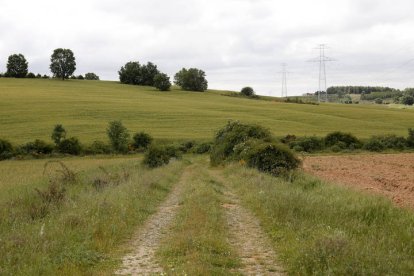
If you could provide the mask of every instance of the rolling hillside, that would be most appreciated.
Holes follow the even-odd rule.
[[[319,105],[289,104],[272,101],[253,100],[223,96],[228,92],[222,91],[209,91],[205,93],[185,92],[177,90],[169,92],[160,92],[151,87],[144,87],[124,85],[115,82],[70,80],[66,81],[35,79],[1,79],[0,80],[0,137],[10,140],[15,143],[21,143],[38,138],[48,140],[53,126],[58,123],[64,124],[69,136],[76,136],[84,142],[90,142],[94,140],[106,140],[105,130],[110,120],[121,120],[131,132],[143,130],[160,139],[177,140],[189,139],[202,140],[211,139],[216,130],[230,120],[238,120],[258,123],[271,129],[275,135],[282,136],[287,134],[306,135],[323,135],[331,131],[339,130],[351,132],[362,138],[377,134],[393,133],[406,136],[407,128],[414,127],[414,110],[389,109],[383,106],[324,104]]]

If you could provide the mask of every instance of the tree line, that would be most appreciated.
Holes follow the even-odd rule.
[[[383,99],[393,99],[394,102],[406,105],[414,105],[414,88],[407,88],[403,90],[388,87],[370,86],[334,86],[328,88],[326,92],[330,95],[336,95],[340,98],[343,98],[350,94],[357,94],[361,95],[361,100],[374,101],[379,104],[383,103]]]
[[[130,61],[120,68],[118,72],[120,82],[126,84],[151,86],[155,87],[161,91],[166,91],[170,90],[172,84],[168,75],[159,71],[157,65],[151,62],[142,65],[137,61]],[[76,59],[72,49],[67,49],[59,48],[54,50],[49,61],[51,62],[49,67],[54,78],[58,78],[63,80],[68,79],[76,79],[99,80],[99,76],[94,73],[87,73],[84,75],[75,76],[74,73],[76,69]],[[204,71],[196,68],[183,68],[174,75],[174,83],[182,88],[183,90],[204,92],[208,87],[208,82]],[[28,62],[23,54],[13,54],[8,57],[7,66],[7,70],[4,74],[0,74],[0,77],[21,78],[50,78],[46,75],[35,74],[28,71]]]
[[[94,73],[90,72],[85,74],[85,76],[81,75],[77,76],[73,75],[76,69],[76,60],[73,52],[69,49],[58,48],[54,50],[51,56],[51,62],[49,67],[52,73],[54,78],[59,78],[63,80],[70,78],[73,79],[99,80],[99,76]],[[28,62],[23,54],[13,54],[8,57],[7,66],[6,65],[7,70],[4,74],[0,74],[0,77],[19,78],[51,78],[47,75],[43,75],[43,76],[39,74],[35,75],[34,73],[28,71]]]

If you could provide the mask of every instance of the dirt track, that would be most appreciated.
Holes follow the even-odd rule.
[[[414,153],[407,154],[386,154],[364,155],[307,157],[304,163],[304,170],[323,179],[355,188],[382,194],[390,198],[396,203],[401,206],[408,206],[414,208]]]

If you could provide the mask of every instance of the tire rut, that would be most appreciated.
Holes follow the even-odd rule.
[[[135,237],[131,243],[133,249],[131,253],[123,257],[122,261],[123,263],[120,269],[115,272],[116,275],[156,275],[163,274],[163,270],[162,267],[157,260],[155,254],[160,245],[160,243],[166,235],[177,213],[181,199],[183,183],[188,177],[190,173],[188,168],[186,168],[183,173],[178,183],[174,187],[171,193],[167,197],[165,201],[160,205],[156,213],[149,217],[148,219],[141,229],[135,235]]]
[[[211,171],[212,175],[224,185],[226,189],[224,193],[226,203],[223,206],[225,210],[225,215],[227,220],[229,232],[229,242],[241,258],[242,267],[236,271],[234,271],[245,275],[285,275],[284,271],[277,261],[277,255],[271,246],[271,242],[270,240],[261,228],[259,220],[248,210],[241,205],[240,200],[234,193],[230,191],[225,179],[215,171]]]

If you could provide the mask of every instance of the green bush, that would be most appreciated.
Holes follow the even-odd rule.
[[[180,159],[182,158],[182,154],[181,150],[177,147],[173,145],[169,145],[165,147],[167,154],[170,158]]]
[[[33,142],[29,142],[22,146],[21,149],[25,154],[32,154],[36,155],[41,154],[51,154],[54,148],[54,146],[43,141],[38,139],[37,139]]]
[[[188,141],[181,143],[179,147],[179,150],[183,153],[187,153],[191,151],[195,146],[196,145],[195,141]]]
[[[413,148],[414,148],[414,129],[409,128],[408,130],[407,145],[408,147]]]
[[[245,96],[250,97],[255,95],[255,90],[254,92],[253,88],[249,87],[246,87],[242,88],[240,93]]]
[[[281,175],[287,172],[298,168],[301,162],[293,153],[293,152],[286,147],[282,145],[273,143],[260,143],[251,149],[248,154],[247,165],[250,167],[256,168],[260,171],[268,173],[276,176]]]
[[[248,140],[252,138],[262,140],[268,142],[272,142],[273,138],[270,131],[260,126],[256,125],[243,124],[237,121],[231,121],[233,122],[228,122],[226,126],[218,131],[215,137],[214,142],[210,154],[210,160],[212,165],[217,165],[221,164],[227,160],[233,158],[234,150],[235,146]]]
[[[58,149],[60,153],[75,155],[79,155],[81,153],[82,149],[82,148],[79,141],[76,137],[70,137],[72,138],[65,139],[60,142],[58,146]]]
[[[384,144],[381,141],[378,137],[372,137],[364,144],[363,149],[370,151],[376,152],[380,152],[384,150],[385,148]]]
[[[211,148],[211,143],[202,143],[198,145],[197,145],[194,150],[194,153],[199,154],[204,154],[210,152]]]
[[[324,140],[321,138],[313,136],[309,137],[306,136],[304,137],[297,138],[297,139],[290,143],[290,147],[296,151],[312,152],[319,151],[323,149],[324,149]]]
[[[133,137],[133,141],[132,146],[136,149],[147,149],[150,145],[152,143],[153,139],[150,135],[144,132],[138,132],[140,133],[136,133]]]
[[[336,145],[343,149],[347,148],[348,149],[353,149],[358,148],[361,146],[361,142],[353,135],[349,133],[345,133],[338,131],[330,133],[325,137],[325,145],[329,147]]]
[[[111,153],[111,147],[107,144],[101,141],[94,141],[90,146],[85,149],[85,153],[90,154],[107,154]]]
[[[163,166],[169,163],[170,157],[165,147],[155,146],[151,146],[144,156],[143,163],[144,164],[150,168],[154,168]]]
[[[403,150],[404,150],[407,145],[407,140],[403,137],[398,136],[394,135],[384,135],[382,136],[374,136],[369,139],[364,145],[364,149],[371,151],[381,151],[386,149]]]
[[[11,143],[6,140],[2,139],[0,139],[0,160],[3,160],[11,158],[13,155],[13,147]]]
[[[56,124],[52,132],[51,138],[57,146],[63,139],[65,139],[66,135],[66,131],[64,127],[60,124]]]
[[[111,145],[115,152],[120,153],[126,153],[128,150],[128,145],[129,133],[126,127],[124,127],[121,121],[111,121],[107,129],[107,134],[109,138]]]

